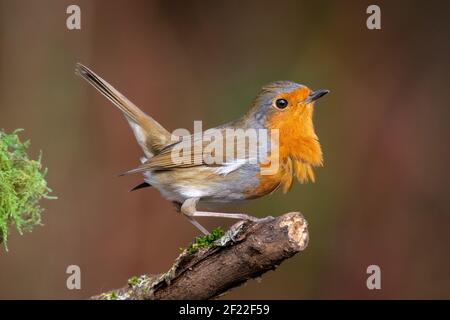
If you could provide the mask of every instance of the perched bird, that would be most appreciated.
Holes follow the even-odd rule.
[[[179,210],[204,234],[208,234],[207,230],[196,221],[195,217],[204,216],[254,220],[258,219],[243,213],[227,213],[196,210],[198,204],[215,204],[232,203],[243,200],[258,198],[269,194],[280,188],[285,192],[289,190],[295,176],[301,183],[315,180],[313,168],[322,165],[323,160],[321,147],[313,125],[314,102],[330,91],[320,90],[313,91],[303,85],[287,81],[277,81],[263,87],[255,99],[249,111],[239,119],[212,129],[225,135],[228,131],[260,129],[274,130],[278,133],[276,141],[269,148],[267,156],[258,158],[250,152],[243,152],[238,157],[219,152],[219,157],[224,161],[210,163],[203,158],[207,146],[201,135],[195,134],[189,137],[193,145],[200,140],[200,147],[188,149],[188,158],[196,161],[181,162],[174,158],[175,150],[180,147],[180,141],[174,143],[172,135],[156,121],[141,110],[108,83],[82,64],[76,64],[76,73],[86,80],[105,96],[122,111],[144,153],[141,166],[124,174],[141,172],[144,176],[144,182],[132,190],[152,186],[159,190],[164,197],[176,204]],[[272,161],[277,161],[277,170],[265,175],[262,170]],[[248,143],[239,142],[234,146],[234,150],[249,150]]]

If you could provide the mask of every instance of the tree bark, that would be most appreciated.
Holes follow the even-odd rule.
[[[215,298],[253,278],[259,277],[264,273],[270,270],[274,270],[282,261],[305,249],[309,238],[307,226],[307,222],[300,213],[293,212],[274,218],[270,217],[258,222],[241,221],[232,226],[226,233],[209,248],[201,249],[194,253],[188,253],[186,249],[177,259],[169,271],[158,275],[144,275],[137,278],[130,279],[127,286],[92,297],[91,299],[122,300],[194,299],[210,299]]]

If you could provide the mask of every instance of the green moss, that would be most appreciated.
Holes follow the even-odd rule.
[[[139,277],[135,276],[134,276],[129,279],[128,280],[128,285],[132,287],[136,286],[139,282]]]
[[[116,292],[111,292],[109,293],[105,293],[104,295],[104,299],[107,300],[117,300],[118,298],[118,296]]]
[[[41,161],[41,154],[37,160],[28,159],[27,150],[30,144],[29,141],[21,142],[17,134],[20,130],[16,130],[10,134],[5,133],[0,130],[0,242],[4,243],[6,250],[7,248],[8,233],[10,227],[15,227],[20,234],[31,231],[34,225],[41,225],[41,214],[43,210],[37,203],[43,198],[50,199],[56,199],[48,195],[51,191],[48,187],[45,178],[47,170],[42,168]]]
[[[187,248],[187,252],[191,254],[192,254],[196,252],[200,249],[202,248],[206,248],[212,246],[215,241],[219,239],[224,235],[224,231],[220,228],[222,227],[217,227],[208,235],[203,236],[199,237],[196,237],[193,243]]]

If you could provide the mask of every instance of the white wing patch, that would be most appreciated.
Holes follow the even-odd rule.
[[[216,168],[214,170],[217,174],[225,176],[226,175],[236,170],[246,163],[247,162],[246,159],[238,159],[232,162],[225,163],[221,166],[222,167]]]

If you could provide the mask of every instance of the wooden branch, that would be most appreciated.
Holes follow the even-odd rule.
[[[146,275],[130,279],[128,286],[92,297],[92,299],[123,300],[193,299],[211,299],[223,294],[230,289],[240,285],[250,279],[258,277],[269,270],[273,270],[284,260],[305,249],[308,243],[308,234],[307,223],[301,214],[293,212],[274,218],[270,217],[258,222],[241,221],[232,226],[223,237],[216,241],[212,247],[200,250],[190,255],[186,249],[176,260],[174,264],[168,272],[158,275]]]

